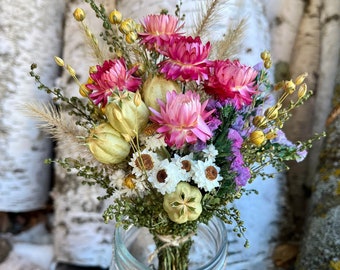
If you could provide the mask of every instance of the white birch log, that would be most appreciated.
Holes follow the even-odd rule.
[[[287,68],[290,61],[293,50],[293,48],[303,13],[304,5],[305,5],[303,0],[267,0],[264,5],[266,17],[267,17],[270,24],[271,46],[272,61],[276,69],[275,71],[278,72],[276,64],[279,63],[283,63]]]
[[[330,112],[333,93],[338,66],[340,47],[340,22],[339,18],[340,14],[340,1],[323,0],[323,5],[321,11],[321,35],[320,33],[321,41],[320,62],[317,86],[315,100],[315,107],[313,119],[313,133],[319,133],[325,130],[326,119]],[[318,164],[320,151],[321,149],[323,140],[314,143],[313,149],[310,151],[309,166],[309,178],[313,180]]]
[[[295,79],[300,74],[307,72],[309,75],[306,80],[309,89],[314,91],[314,95],[301,107],[292,112],[292,117],[289,121],[285,123],[284,129],[289,140],[296,141],[300,140],[305,141],[313,136],[313,115],[318,111],[316,107],[315,98],[317,94],[316,89],[319,69],[320,53],[320,9],[322,4],[322,0],[313,0],[306,3],[303,15],[299,25],[298,31],[292,51],[289,69],[291,78]],[[289,164],[290,169],[287,173],[287,181],[289,192],[289,201],[291,209],[290,224],[295,238],[300,238],[303,228],[306,212],[307,195],[306,191],[310,185],[311,180],[308,173],[309,155],[305,160],[299,163],[291,162]]]
[[[105,209],[105,203],[98,200],[97,196],[104,195],[103,190],[96,186],[92,186],[82,185],[82,179],[73,173],[68,173],[58,166],[56,168],[56,181],[53,193],[55,208],[54,233],[54,245],[55,261],[76,265],[108,267],[111,261],[112,241],[114,226],[113,224],[105,224],[101,215]],[[79,80],[86,82],[88,75],[88,71],[89,67],[96,64],[100,64],[91,55],[90,47],[85,43],[84,34],[78,24],[73,17],[73,11],[78,7],[84,8],[86,15],[86,23],[93,33],[100,39],[98,35],[102,28],[102,21],[96,18],[94,12],[87,3],[81,0],[68,2],[66,10],[65,20],[64,43],[63,57],[66,63],[72,66],[76,71]],[[59,87],[64,90],[65,96],[79,96],[78,87],[71,78],[67,72],[64,71],[59,81]],[[73,151],[72,142],[58,142],[57,155],[60,158],[70,157],[77,158],[83,155],[83,153]],[[110,6],[107,6],[107,10],[113,9],[114,5],[114,1],[110,1]],[[83,151],[88,151],[85,146]]]
[[[267,180],[264,184],[259,178],[248,187],[259,190],[260,194],[242,197],[235,205],[241,210],[241,218],[245,221],[245,225],[248,229],[245,236],[250,240],[250,249],[243,248],[244,239],[237,238],[231,227],[228,234],[229,242],[228,269],[272,269],[272,265],[271,256],[275,243],[283,200],[282,190],[283,183],[280,175],[277,175],[277,179]],[[229,27],[235,26],[239,20],[246,18],[247,19],[243,41],[240,45],[237,56],[243,64],[254,65],[260,62],[260,53],[265,49],[270,50],[270,44],[269,25],[264,13],[264,9],[262,4],[257,1],[249,0],[242,1],[225,1],[221,10],[222,17],[217,20],[218,23],[212,28],[204,38],[204,41],[221,39],[223,35]],[[157,12],[162,8],[168,8],[171,14],[173,14],[175,4],[169,8],[169,1],[143,1],[136,1],[132,4],[131,2],[119,1],[117,7],[126,17],[128,13],[133,18],[140,18],[151,12]],[[197,4],[206,2],[203,0],[183,1],[182,13],[186,14],[185,27],[189,33],[194,31],[194,26],[193,21],[198,10]]]
[[[2,0],[0,10],[0,72],[1,76],[0,87],[0,211],[13,212],[21,212],[43,208],[49,195],[50,181],[51,176],[50,167],[44,164],[44,159],[51,157],[52,144],[44,133],[36,127],[36,122],[29,118],[21,108],[26,101],[36,99],[47,100],[49,96],[38,91],[33,78],[29,77],[30,65],[34,62],[44,68],[41,79],[47,83],[52,83],[57,75],[57,67],[48,60],[61,51],[61,40],[62,18],[64,2],[60,0],[41,1],[37,0],[32,1],[20,0]]]

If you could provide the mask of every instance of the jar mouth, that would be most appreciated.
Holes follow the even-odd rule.
[[[226,226],[222,220],[216,217],[214,217],[209,221],[208,225],[203,223],[198,225],[201,226],[208,227],[213,225],[213,229],[209,231],[211,239],[212,239],[216,242],[219,240],[215,239],[218,237],[223,240],[218,243],[216,243],[216,246],[218,246],[217,250],[214,256],[210,258],[209,262],[195,269],[196,270],[206,270],[208,266],[211,267],[213,266],[209,263],[211,262],[215,262],[216,264],[219,262],[219,258],[220,258],[226,254],[228,249],[228,245],[227,230]],[[192,238],[198,238],[199,240],[199,235],[196,235]],[[198,229],[198,233],[200,232]],[[190,270],[190,266],[189,269]]]
[[[212,262],[217,264],[220,259],[226,255],[228,246],[227,229],[223,221],[216,217],[214,217],[209,221],[208,225],[203,223],[199,224],[198,234],[193,236],[194,244],[202,240],[206,243],[211,243],[214,250],[213,254],[209,257],[206,263],[201,263],[194,268],[196,270],[206,270],[208,266],[212,267]],[[131,225],[126,231],[121,227],[117,227],[115,231],[114,244],[114,252],[116,256],[118,251],[121,259],[132,264],[139,269],[146,270],[155,269],[150,267],[158,265],[158,260],[156,255],[155,258],[148,266],[144,263],[148,260],[139,260],[130,252],[129,247],[133,245],[135,238],[139,236],[142,230],[148,232],[148,228],[138,228]],[[152,236],[150,233],[145,241],[143,248],[147,250],[147,242],[153,241],[153,247],[147,251],[145,251],[149,256],[154,251],[155,247]],[[124,232],[129,232],[129,237],[125,237]],[[203,244],[203,248],[205,248],[205,244]]]

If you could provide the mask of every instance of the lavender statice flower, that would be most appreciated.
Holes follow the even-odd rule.
[[[251,176],[249,168],[247,168],[244,164],[243,158],[242,154],[240,150],[243,142],[243,139],[237,130],[231,128],[228,134],[228,138],[232,143],[231,149],[232,153],[232,158],[230,158],[231,164],[230,169],[236,173],[235,182],[237,186],[244,186],[250,178]]]

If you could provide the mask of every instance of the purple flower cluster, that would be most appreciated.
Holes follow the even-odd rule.
[[[231,163],[230,169],[236,173],[235,182],[237,186],[244,186],[250,178],[251,176],[249,168],[244,165],[243,157],[241,151],[240,151],[243,141],[243,139],[237,130],[230,128],[228,135],[228,139],[232,142],[231,150],[232,154],[232,158],[230,159]]]

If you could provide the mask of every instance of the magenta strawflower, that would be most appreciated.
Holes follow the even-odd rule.
[[[252,96],[257,92],[257,86],[255,82],[255,79],[258,73],[255,69],[249,66],[243,65],[237,60],[232,61],[228,60],[223,61],[217,60],[211,63],[211,73],[208,79],[205,84],[205,88],[206,92],[212,95],[221,101],[231,101],[235,106],[238,109],[242,108],[243,105],[247,105],[251,104],[252,100]]]
[[[103,106],[107,105],[108,98],[114,90],[126,90],[130,91],[135,92],[141,84],[141,79],[132,75],[139,67],[134,67],[131,69],[127,69],[125,62],[123,58],[117,59],[105,61],[102,66],[96,65],[97,71],[89,74],[93,82],[85,85],[90,91],[89,98],[91,98],[96,105],[100,104]]]
[[[141,23],[144,28],[144,32],[137,33],[141,36],[140,43],[145,45],[147,49],[152,50],[154,49],[158,51],[162,51],[166,50],[166,48],[169,42],[170,38],[180,36],[182,33],[179,32],[182,27],[183,29],[183,24],[179,24],[179,19],[175,16],[160,14],[162,15],[149,15],[143,19]]]
[[[196,143],[198,140],[205,142],[212,137],[212,133],[205,121],[215,110],[207,111],[205,110],[208,100],[201,104],[199,94],[192,91],[188,91],[184,94],[174,91],[166,93],[166,102],[159,100],[160,112],[157,111],[151,108],[150,109],[153,114],[150,119],[161,126],[156,131],[164,135],[166,144],[170,146],[176,146],[176,148],[181,148],[185,143],[192,144]]]
[[[210,45],[209,41],[206,45],[203,45],[199,37],[194,38],[190,37],[182,37],[172,38],[169,43],[168,50],[162,53],[169,58],[160,63],[160,72],[164,74],[167,79],[185,81],[189,81],[193,80],[199,83],[202,80],[207,80],[209,72],[208,64],[209,62],[208,57],[210,50]]]

